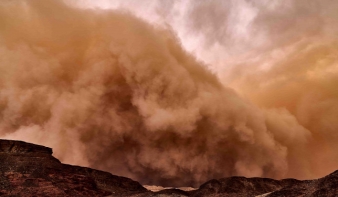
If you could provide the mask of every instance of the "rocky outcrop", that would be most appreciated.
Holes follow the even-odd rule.
[[[52,156],[52,149],[46,147],[18,141],[0,140],[0,196],[23,196],[27,197],[34,196],[54,196],[58,197],[73,196],[87,196],[136,196],[140,194],[146,194],[148,191],[137,182],[124,177],[115,176],[109,173],[93,169],[63,164],[58,160]]]
[[[27,197],[42,196],[69,197],[67,196],[88,197],[102,196],[119,197],[129,196],[134,197],[185,197],[185,196],[198,197],[262,197],[334,197],[338,196],[338,171],[319,179],[302,181],[294,179],[275,180],[266,178],[255,178],[233,177],[211,180],[201,185],[198,189],[185,191],[175,188],[171,188],[153,192],[146,189],[137,182],[127,178],[113,175],[107,172],[82,167],[63,164],[57,159],[52,156],[52,149],[47,147],[32,144],[20,141],[0,140],[0,196],[23,196]]]
[[[308,197],[337,197],[338,195],[338,171],[336,171],[322,178],[314,180],[297,181],[296,184],[290,184],[286,187],[284,187],[267,195],[269,197],[291,196]]]
[[[302,181],[294,179],[289,179],[277,180],[265,178],[256,178],[234,177],[226,178],[215,180],[211,180],[200,186],[200,188],[190,193],[189,196],[196,197],[202,197],[206,196],[215,197],[224,197],[222,196],[231,197],[338,197],[338,171],[335,172],[325,177],[319,179],[311,180],[304,180]]]
[[[277,180],[266,178],[255,178],[233,177],[211,180],[201,185],[197,190],[181,192],[171,189],[163,190],[154,194],[166,194],[164,196],[173,196],[182,197],[186,196],[195,197],[338,197],[338,170],[333,173],[320,179],[310,180],[303,180],[289,179]]]

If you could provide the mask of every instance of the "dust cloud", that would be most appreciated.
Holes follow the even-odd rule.
[[[298,42],[280,59],[272,61],[266,48],[257,51],[263,52],[260,57],[240,64],[233,59],[231,69],[225,74],[221,72],[214,74],[208,70],[206,65],[185,50],[173,29],[152,25],[126,11],[112,10],[82,9],[67,5],[61,1],[45,0],[0,1],[0,138],[23,140],[52,147],[55,154],[62,162],[92,167],[135,179],[143,184],[153,184],[167,186],[196,186],[209,179],[236,175],[281,178],[287,177],[306,178],[319,176],[323,167],[338,166],[336,138],[338,107],[336,86],[337,82],[337,43],[329,41],[318,45],[308,40]],[[201,45],[206,51],[217,36]],[[264,69],[259,68],[267,62],[275,65]],[[204,28],[195,24],[192,28]]]

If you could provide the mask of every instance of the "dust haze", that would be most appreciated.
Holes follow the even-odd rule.
[[[149,15],[135,11],[137,6],[126,9],[88,9],[61,1],[45,0],[29,0],[8,1],[0,1],[0,138],[22,140],[52,147],[55,156],[63,162],[92,167],[135,179],[143,184],[153,184],[167,186],[196,186],[210,179],[236,175],[281,178],[314,178],[336,170],[338,165],[338,87],[338,46],[335,22],[334,1],[317,1],[313,5],[302,1],[285,1],[271,5],[265,2],[238,1],[226,4],[215,1],[186,2],[184,9],[175,2],[169,5],[161,3],[153,4],[157,21],[149,21]],[[181,22],[173,16],[182,16]]]

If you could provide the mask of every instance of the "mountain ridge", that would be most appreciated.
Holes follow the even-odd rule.
[[[254,196],[261,197],[294,196],[301,197],[318,197],[322,196],[329,197],[338,196],[338,170],[322,178],[311,180],[306,180],[288,179],[276,180],[268,178],[259,178],[231,177],[209,180],[195,190],[186,191],[176,188],[166,188],[162,190],[152,191],[148,190],[136,181],[128,178],[114,175],[110,173],[85,167],[75,166],[61,163],[58,159],[52,156],[53,152],[51,148],[21,141],[7,140],[0,140],[0,196],[24,196],[28,197],[39,196],[84,196],[99,196],[122,197],[126,196],[137,197],[182,197],[186,196],[199,197],[207,196],[214,197],[245,197]]]

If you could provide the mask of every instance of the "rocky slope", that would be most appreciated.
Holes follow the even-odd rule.
[[[337,171],[323,178],[314,180],[306,180],[302,181],[294,179],[275,180],[271,179],[263,178],[253,178],[235,177],[225,178],[217,180],[213,180],[209,181],[201,186],[198,190],[192,192],[189,196],[200,197],[205,196],[216,197],[220,197],[224,196],[229,197],[288,197],[338,197],[338,171]]]
[[[27,197],[34,196],[80,196],[131,196],[149,192],[137,182],[130,179],[113,175],[109,173],[88,168],[74,166],[63,164],[58,160],[52,156],[52,149],[45,147],[19,141],[0,140],[0,196],[23,196]]]
[[[109,173],[88,168],[63,164],[58,160],[52,156],[52,149],[42,146],[32,144],[20,141],[0,140],[0,196],[23,196],[27,197],[40,196],[70,196],[87,197],[102,196],[121,197],[125,196],[142,197],[182,197],[186,196],[199,197],[209,196],[212,197],[275,197],[279,196],[292,197],[334,197],[338,196],[338,171],[319,179],[302,181],[294,179],[275,180],[266,178],[255,178],[233,177],[211,180],[201,185],[198,189],[189,191],[172,188],[154,192],[147,190],[137,182],[125,177],[115,176]]]

